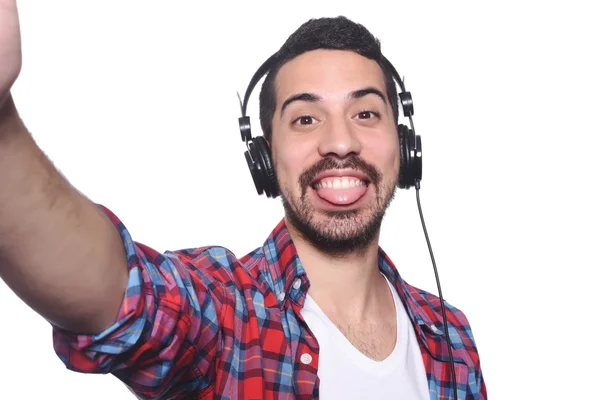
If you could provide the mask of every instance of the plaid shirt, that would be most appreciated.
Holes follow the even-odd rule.
[[[128,287],[116,322],[102,333],[95,335],[82,335],[54,328],[54,347],[57,354],[69,369],[87,373],[112,373],[128,386],[139,399],[319,399],[319,346],[300,314],[310,283],[282,219],[262,246],[239,259],[224,247],[206,247],[161,253],[134,241],[121,221],[107,209],[102,208],[119,230],[126,249],[130,273]],[[404,283],[386,253],[379,249],[379,268],[397,290],[413,323],[423,358],[431,399],[447,399],[452,397],[452,380],[438,297]],[[462,312],[448,304],[447,311],[460,399],[487,399],[478,355],[469,323]]]

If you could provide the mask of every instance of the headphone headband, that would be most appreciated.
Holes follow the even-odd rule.
[[[240,102],[242,117],[246,116],[246,112],[249,98],[253,90],[256,85],[260,80],[264,76],[270,71],[279,53],[274,53],[260,66],[253,76],[249,84],[245,93],[243,103],[240,98]]]
[[[258,69],[254,74],[245,92],[243,102],[238,92],[241,110],[241,116],[238,120],[242,141],[246,143],[247,150],[245,156],[257,191],[259,195],[265,192],[268,197],[277,197],[279,192],[274,170],[272,165],[270,147],[265,138],[261,136],[253,137],[251,131],[250,117],[246,115],[248,102],[251,94],[257,84],[272,68],[282,53],[276,52],[269,57]],[[399,123],[398,128],[398,133],[400,140],[401,165],[398,186],[407,189],[418,184],[421,179],[422,169],[421,137],[415,135],[412,117],[414,109],[411,93],[406,91],[404,82],[393,65],[386,57],[382,55],[382,63],[391,73],[393,78],[400,88],[398,95],[404,116],[409,118],[410,130]]]

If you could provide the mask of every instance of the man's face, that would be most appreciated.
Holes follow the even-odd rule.
[[[399,141],[392,109],[388,99],[383,72],[376,62],[350,51],[328,50],[314,50],[296,57],[281,67],[275,81],[276,107],[272,123],[272,155],[287,219],[306,238],[321,249],[338,253],[361,249],[370,243],[378,233],[383,216],[394,194],[399,170]]]

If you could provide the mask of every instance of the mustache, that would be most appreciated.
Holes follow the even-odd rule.
[[[382,181],[382,174],[372,165],[368,163],[356,155],[352,155],[342,160],[331,157],[324,158],[303,172],[300,176],[299,181],[303,193],[304,195],[308,187],[318,174],[324,171],[339,169],[351,169],[360,171],[366,174],[369,178],[371,182],[377,186]]]

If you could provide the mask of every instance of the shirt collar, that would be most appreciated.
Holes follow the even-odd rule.
[[[306,272],[298,256],[297,251],[288,230],[284,219],[282,219],[273,230],[265,242],[262,249],[266,262],[266,266],[265,277],[268,284],[275,294],[282,309],[288,297],[301,305],[309,288],[309,284],[306,276]],[[293,285],[298,279],[300,284]]]
[[[282,219],[273,230],[263,245],[262,249],[266,262],[264,274],[268,284],[275,294],[281,309],[285,307],[288,299],[302,307],[310,286],[306,272],[299,258],[284,219]],[[444,338],[443,323],[439,311],[435,310],[435,297],[408,284],[402,279],[397,269],[383,249],[379,248],[378,257],[379,269],[391,283],[398,293],[419,338],[432,355],[444,360],[443,349]]]
[[[435,335],[443,335],[443,322],[434,317],[433,313],[428,313],[427,309],[431,307],[431,304],[424,303],[423,292],[407,284],[401,277],[397,269],[383,249],[379,248],[379,266],[380,270],[392,284],[396,289],[403,303],[406,307],[407,312],[414,325],[426,330],[426,332]]]

